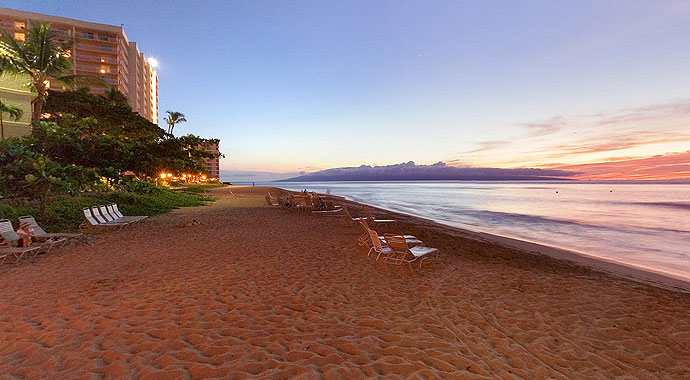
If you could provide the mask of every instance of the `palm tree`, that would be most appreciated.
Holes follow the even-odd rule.
[[[187,121],[184,114],[183,114],[179,112],[167,111],[165,112],[169,115],[164,120],[166,121],[169,127],[168,129],[168,133],[172,134],[174,129],[174,126],[182,122],[186,122]]]
[[[20,119],[23,115],[23,111],[20,107],[7,103],[0,98],[0,141],[4,139],[4,129],[3,114],[7,113],[10,119],[16,121]]]
[[[0,38],[0,65],[3,75],[16,75],[29,77],[28,87],[37,94],[34,104],[31,121],[35,125],[40,119],[47,97],[50,81],[68,87],[73,87],[79,84],[103,84],[102,79],[70,74],[72,70],[72,64],[68,58],[71,54],[71,41],[59,43],[54,36],[49,24],[38,23],[27,29],[25,42],[16,41],[10,33],[2,32]]]
[[[112,88],[108,88],[105,92],[105,96],[107,100],[113,104],[118,105],[128,105],[128,99],[123,93],[116,89]]]

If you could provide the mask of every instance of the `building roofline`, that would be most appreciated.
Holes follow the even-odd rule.
[[[125,41],[129,42],[122,26],[118,26],[106,24],[84,21],[70,18],[51,15],[27,11],[0,7],[0,15],[5,14],[13,17],[22,18],[34,19],[42,21],[52,22],[65,24],[69,24],[81,27],[104,30],[116,33],[120,33],[124,36]]]

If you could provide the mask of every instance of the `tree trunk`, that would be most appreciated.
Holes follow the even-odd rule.
[[[40,196],[39,203],[39,209],[38,214],[41,218],[45,218],[46,214],[46,210],[48,199],[48,192],[46,192]]]
[[[34,107],[32,111],[32,118],[31,120],[32,126],[36,126],[40,120],[41,119],[42,111],[43,107],[45,103],[45,98],[38,96],[34,102]]]
[[[0,112],[0,141],[4,140],[4,125],[2,116],[2,112]]]

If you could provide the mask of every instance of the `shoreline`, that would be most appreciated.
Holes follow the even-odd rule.
[[[445,224],[421,217],[385,209],[375,205],[367,204],[374,211],[386,218],[392,218],[410,224],[416,224],[422,227],[432,228],[437,231],[452,236],[465,238],[520,251],[526,254],[542,256],[585,268],[626,280],[677,292],[690,293],[690,281],[678,278],[670,274],[656,271],[584,253],[521,239],[483,232],[477,232]],[[350,205],[360,207],[365,203],[353,200],[345,196],[318,193],[322,196],[337,199]],[[276,190],[297,194],[301,192],[273,186]]]

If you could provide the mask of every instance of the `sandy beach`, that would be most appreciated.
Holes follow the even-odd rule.
[[[53,253],[0,269],[0,379],[357,379],[361,378],[426,379],[690,379],[690,295],[628,280],[559,260],[453,234],[412,218],[403,219],[390,231],[413,234],[442,252],[439,260],[427,260],[422,270],[390,266],[366,256],[366,251],[356,243],[361,229],[335,218],[265,206],[263,197],[268,188],[232,187],[211,190],[218,200],[207,206],[182,209],[152,218],[119,232],[95,234]],[[185,226],[194,218],[200,225]],[[362,213],[355,204],[350,211]]]

